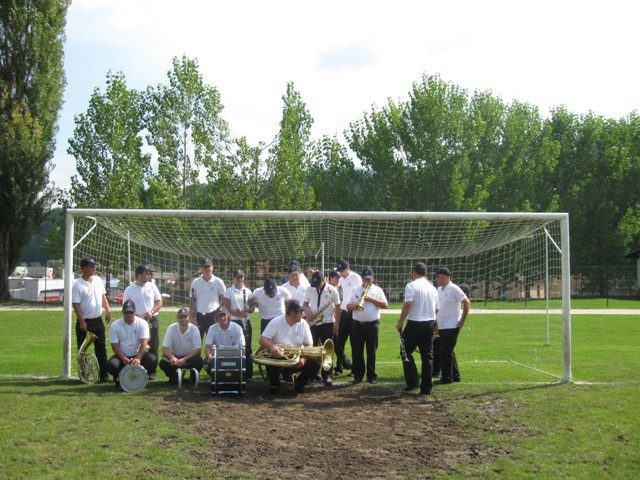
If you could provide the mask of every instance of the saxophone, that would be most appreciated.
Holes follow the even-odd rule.
[[[329,299],[326,303],[313,314],[312,319],[308,322],[310,327],[320,324],[324,322],[324,317],[323,313],[326,308],[333,304],[333,300]]]

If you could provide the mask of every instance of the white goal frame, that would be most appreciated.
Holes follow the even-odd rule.
[[[82,217],[96,219],[100,217],[115,216],[133,218],[154,217],[158,218],[211,219],[238,219],[267,221],[272,220],[315,220],[358,221],[364,220],[397,222],[423,220],[485,221],[490,222],[524,221],[559,222],[561,239],[559,246],[551,237],[551,242],[561,255],[561,271],[562,323],[562,382],[572,382],[571,353],[571,295],[569,217],[567,213],[497,213],[475,212],[343,212],[321,211],[211,211],[189,210],[130,210],[108,209],[68,209],[66,215],[65,250],[65,283],[63,330],[63,358],[62,377],[71,378],[71,367],[73,311],[71,293],[74,280],[74,259],[74,251],[91,232],[91,228],[74,243],[74,228],[76,218]],[[424,260],[430,258],[427,245],[415,260]]]

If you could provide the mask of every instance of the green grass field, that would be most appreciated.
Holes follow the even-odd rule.
[[[542,315],[473,314],[462,332],[457,350],[464,382],[437,391],[433,401],[446,402],[455,418],[477,434],[484,444],[505,453],[495,461],[459,467],[447,478],[570,479],[640,478],[640,349],[640,313],[636,315],[572,315],[574,384],[557,383],[554,377],[509,362],[514,358],[556,374],[560,368],[557,318],[551,327],[551,347],[543,342],[545,319]],[[0,478],[188,478],[252,478],[241,472],[207,472],[192,451],[207,443],[187,427],[194,419],[185,419],[179,426],[173,417],[159,414],[154,404],[170,392],[164,381],[151,382],[143,392],[130,395],[117,392],[111,385],[81,385],[77,379],[60,379],[62,348],[62,311],[4,311],[0,311],[0,396],[3,405],[0,409]],[[394,328],[397,314],[383,317],[378,354],[379,388],[402,389],[402,371],[398,355],[398,335]],[[501,405],[499,415],[479,415],[477,410],[489,402]],[[174,320],[171,313],[160,315],[163,329]]]

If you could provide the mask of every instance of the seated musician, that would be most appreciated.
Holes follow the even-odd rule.
[[[107,371],[112,375],[117,386],[119,386],[119,373],[126,365],[142,365],[149,375],[155,374],[157,367],[157,357],[147,351],[150,335],[148,322],[135,315],[135,305],[133,301],[127,299],[122,306],[123,317],[115,321],[110,328],[110,342],[115,355],[110,358],[107,364]]]
[[[177,369],[183,369],[190,370],[195,369],[199,372],[202,367],[202,361],[200,356],[202,343],[199,332],[198,327],[189,322],[189,312],[188,308],[182,308],[178,311],[177,318],[177,322],[172,324],[168,327],[163,341],[162,352],[163,357],[159,365],[169,379],[169,383],[178,384],[178,378]]]
[[[206,372],[211,375],[211,364],[214,358],[213,353],[213,347],[240,347],[245,348],[245,339],[243,330],[238,324],[230,321],[230,316],[226,308],[222,306],[215,313],[215,320],[207,332],[205,350],[205,357],[203,361],[203,366]]]
[[[297,300],[292,300],[288,305],[284,314],[273,318],[266,327],[259,340],[260,347],[268,351],[273,358],[278,359],[283,357],[279,344],[296,348],[313,346],[313,342],[310,328],[307,322],[302,317],[305,310]],[[301,372],[295,377],[294,386],[295,392],[304,393],[304,389],[309,380],[314,377],[319,368],[319,363],[313,359],[300,358],[299,362],[292,368],[266,365],[266,369],[272,393],[276,393],[281,385],[280,376],[284,373],[284,377],[288,377],[288,373]]]

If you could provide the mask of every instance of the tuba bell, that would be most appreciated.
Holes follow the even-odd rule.
[[[88,349],[97,338],[97,336],[91,332],[87,331],[85,339],[78,351],[77,359],[78,363],[78,376],[81,382],[92,384],[98,382],[100,375],[99,363],[95,355],[87,352]]]

